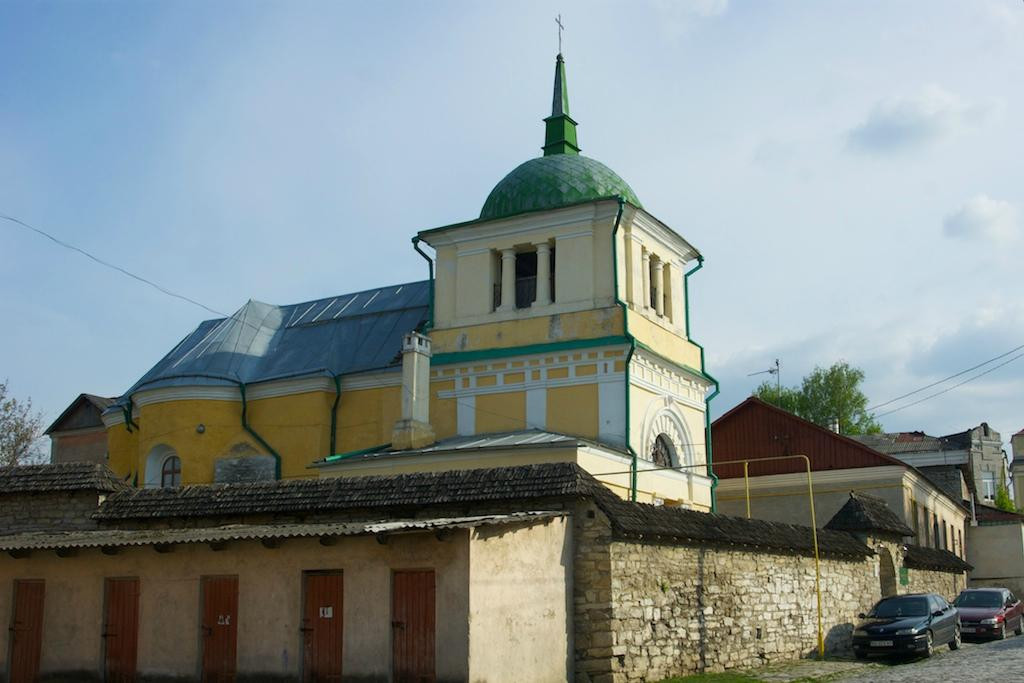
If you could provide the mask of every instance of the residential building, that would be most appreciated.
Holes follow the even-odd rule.
[[[905,542],[948,551],[965,558],[965,527],[970,514],[961,497],[938,485],[921,471],[903,461],[877,451],[852,438],[828,430],[752,396],[714,421],[712,429],[715,474],[718,478],[717,495],[718,510],[725,514],[748,515],[757,518],[796,524],[811,524],[811,512],[807,468],[812,472],[814,512],[819,526],[850,504],[852,494],[870,496],[884,502],[908,532],[903,534]],[[721,464],[731,461],[749,461],[745,469],[742,463]]]
[[[105,411],[112,471],[140,486],[230,482],[478,467],[557,461],[578,462],[624,497],[711,510],[713,481],[707,471],[707,400],[714,396],[715,381],[705,372],[703,350],[692,338],[688,314],[688,277],[703,265],[699,250],[644,208],[633,189],[607,166],[580,154],[575,120],[570,117],[565,62],[557,56],[551,114],[545,120],[543,155],[519,165],[495,186],[475,219],[416,233],[412,246],[425,257],[429,279],[282,306],[250,301],[231,317],[203,322]]]
[[[51,448],[50,463],[57,463],[81,461],[105,464],[107,459],[107,431],[100,414],[112,405],[115,399],[84,393],[78,396],[44,432],[51,439]]]
[[[1003,449],[1000,435],[985,422],[977,427],[941,437],[933,437],[918,431],[853,436],[856,440],[880,452],[903,461],[928,474],[935,473],[937,480],[942,472],[955,468],[961,472],[969,493],[975,501],[990,504],[994,501],[997,488],[1010,482],[1008,463]],[[946,490],[955,495],[955,484]]]
[[[988,505],[980,504],[976,506],[977,524],[968,528],[968,562],[975,566],[970,575],[972,586],[998,586],[1010,588],[1015,594],[1024,595],[1024,515],[1006,511]]]

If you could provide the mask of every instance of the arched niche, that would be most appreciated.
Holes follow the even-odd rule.
[[[147,455],[144,473],[144,487],[149,488],[159,488],[165,484],[175,486],[180,484],[181,476],[181,462],[176,450],[165,444],[158,444],[151,449]],[[170,475],[172,480],[168,483],[166,475]],[[173,476],[175,470],[177,474]]]

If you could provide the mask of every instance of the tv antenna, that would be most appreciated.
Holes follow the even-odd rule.
[[[747,375],[749,377],[764,374],[774,375],[776,377],[777,393],[781,395],[781,371],[780,373],[781,365],[779,360],[777,357],[774,362],[774,366],[766,370],[751,373]]]

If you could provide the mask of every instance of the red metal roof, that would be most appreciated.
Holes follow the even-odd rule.
[[[801,454],[810,457],[812,471],[821,471],[897,465],[912,470],[907,464],[878,452],[858,442],[824,428],[754,397],[750,397],[716,420],[711,427],[714,462],[745,459],[751,460]],[[755,476],[806,472],[804,460],[796,458],[759,463],[750,462],[748,475]],[[743,465],[730,465],[713,465],[713,471],[720,478],[743,477]]]

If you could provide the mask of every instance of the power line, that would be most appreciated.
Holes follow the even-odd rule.
[[[970,377],[947,388],[900,407],[882,413],[875,417],[882,417],[905,409],[941,395],[990,373],[1024,356],[1023,352],[989,369],[974,376]]]
[[[939,385],[963,375],[1024,349],[1024,345],[1020,345],[1008,351],[969,368],[922,387],[882,403],[877,404],[867,409],[868,413],[869,412],[893,403]],[[885,415],[895,411],[887,411]]]
[[[64,241],[45,231],[29,224],[17,218],[0,213],[0,218],[16,224],[40,235],[63,247],[81,254],[101,265],[119,272],[124,275],[150,286],[164,294],[190,303],[218,316],[226,318],[232,317],[230,315],[216,310],[202,303],[184,295],[177,293],[141,276],[131,272],[117,265],[104,260],[79,247]]]

